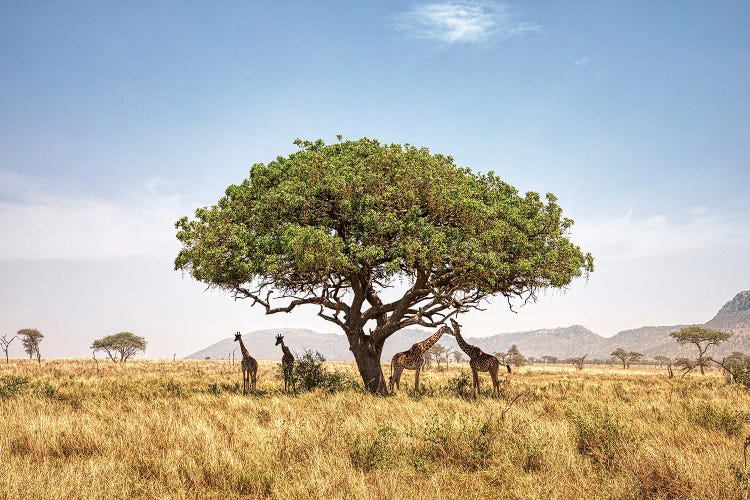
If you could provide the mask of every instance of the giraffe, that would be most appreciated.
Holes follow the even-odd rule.
[[[433,335],[421,342],[416,343],[407,351],[396,353],[393,357],[391,363],[391,375],[389,379],[389,388],[392,393],[394,384],[399,390],[401,375],[404,369],[415,370],[415,391],[419,390],[419,377],[421,369],[424,364],[424,353],[432,347],[444,333],[450,333],[450,328],[446,326],[441,326]]]
[[[293,375],[294,357],[288,347],[284,343],[282,334],[278,334],[276,337],[276,345],[281,345],[283,353],[282,360],[282,367],[284,379],[284,391],[287,392],[290,387],[294,392],[294,380]]]
[[[235,342],[239,342],[239,343],[243,358],[241,363],[243,376],[243,394],[247,394],[248,389],[248,385],[252,386],[250,390],[255,391],[256,387],[257,373],[258,362],[252,357],[251,357],[244,344],[241,337],[241,333],[237,332],[235,335]]]
[[[484,352],[479,348],[468,344],[463,338],[460,333],[460,324],[451,317],[451,323],[453,327],[452,333],[456,339],[459,346],[470,358],[469,364],[472,370],[473,378],[473,383],[475,394],[479,394],[479,381],[478,372],[489,372],[492,379],[493,387],[493,394],[499,397],[499,386],[498,371],[501,363],[496,357]],[[510,365],[505,365],[508,373],[511,373]]]

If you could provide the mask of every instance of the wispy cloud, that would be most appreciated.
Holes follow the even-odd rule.
[[[42,187],[45,183],[5,171],[0,171],[0,178],[5,182],[0,192],[0,232],[3,236],[3,243],[0,247],[0,259],[97,259],[159,254],[173,251],[176,247],[173,224],[179,216],[187,213],[178,196],[160,194],[158,187],[164,183],[155,179],[147,182],[135,192],[126,194],[119,200],[62,196]]]
[[[574,227],[574,241],[580,242],[581,246],[595,255],[614,260],[626,260],[646,258],[695,255],[730,248],[747,248],[750,252],[750,234],[745,231],[748,214],[726,214],[712,213],[701,207],[688,211],[682,220],[678,221],[664,213],[641,217],[635,216],[632,212],[620,217],[580,221]]]
[[[408,37],[433,40],[449,44],[464,43],[485,43],[493,40],[510,38],[543,31],[540,25],[519,22],[506,6],[500,3],[481,1],[448,1],[423,4],[417,6],[401,14],[398,18],[397,28]]]
[[[584,56],[579,58],[574,61],[574,65],[578,66],[582,66],[587,65],[590,63],[590,59],[588,57]]]

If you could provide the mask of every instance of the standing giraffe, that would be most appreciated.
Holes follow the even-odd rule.
[[[254,392],[256,388],[256,380],[258,363],[249,353],[245,347],[241,337],[241,333],[237,332],[235,335],[235,342],[239,342],[239,343],[243,358],[241,363],[243,378],[243,394],[247,394],[248,386],[249,384]]]
[[[424,353],[434,345],[443,334],[450,333],[450,328],[443,326],[432,335],[420,343],[416,343],[407,351],[396,353],[393,357],[391,363],[391,375],[389,379],[389,389],[392,393],[394,384],[400,391],[400,381],[401,375],[404,369],[415,370],[415,391],[419,390],[419,377],[421,369],[424,364]]]
[[[470,358],[469,364],[472,370],[475,394],[479,394],[479,381],[478,372],[489,372],[492,379],[493,387],[493,394],[499,397],[499,386],[498,371],[501,363],[496,357],[486,353],[479,348],[468,344],[463,338],[460,333],[460,324],[451,317],[451,323],[453,327],[453,333],[459,346]],[[510,365],[505,365],[508,373],[512,372],[511,371]]]
[[[294,357],[288,347],[284,343],[282,334],[278,334],[276,337],[276,341],[275,345],[281,345],[283,353],[282,360],[282,367],[284,379],[284,391],[287,392],[290,387],[294,392],[294,380],[293,375]]]

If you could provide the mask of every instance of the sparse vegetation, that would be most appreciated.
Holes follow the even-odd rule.
[[[7,498],[182,497],[358,497],[673,498],[744,498],[750,472],[743,464],[743,444],[750,422],[750,393],[741,384],[726,384],[719,372],[670,380],[658,366],[632,368],[626,372],[613,366],[590,365],[584,372],[569,366],[543,364],[519,368],[498,398],[492,398],[487,385],[481,398],[473,398],[468,370],[452,365],[446,370],[423,370],[424,392],[416,396],[403,391],[391,397],[374,397],[346,383],[332,394],[324,384],[293,396],[283,395],[283,382],[273,377],[277,362],[260,362],[257,392],[245,397],[238,382],[239,367],[220,360],[101,363],[98,373],[94,360],[32,362],[14,359],[0,365],[0,464],[0,489]],[[353,364],[323,362],[312,353],[310,379],[320,381],[319,373],[340,374],[353,381],[358,373]],[[295,365],[306,365],[305,355]]]

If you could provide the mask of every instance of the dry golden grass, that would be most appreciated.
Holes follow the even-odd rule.
[[[457,395],[462,367],[424,372],[425,394],[417,398],[404,391],[393,397],[373,397],[351,389],[331,394],[320,391],[291,396],[281,394],[274,363],[260,363],[258,395],[238,395],[239,368],[224,361],[134,361],[122,366],[113,363],[78,360],[52,360],[43,362],[17,361],[0,365],[0,389],[15,375],[29,379],[17,394],[0,397],[0,498],[224,498],[228,497],[453,498],[744,498],[750,488],[750,472],[743,466],[742,451],[750,416],[750,397],[742,387],[727,385],[717,373],[670,380],[657,369],[590,369],[578,373],[565,367],[524,367],[503,385],[503,398],[464,399]],[[328,368],[353,372],[351,364],[335,363]],[[515,404],[508,409],[508,401],[521,393]],[[411,385],[413,372],[401,379]]]

